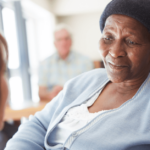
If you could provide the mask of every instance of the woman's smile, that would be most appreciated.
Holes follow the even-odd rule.
[[[128,66],[117,64],[115,64],[111,62],[108,62],[109,67],[114,70],[120,70],[128,68],[126,67]]]
[[[128,69],[128,67],[126,66],[115,64],[111,64],[113,63],[108,62],[108,67],[110,68],[106,68],[111,71],[109,72],[118,72],[122,71],[126,69]]]

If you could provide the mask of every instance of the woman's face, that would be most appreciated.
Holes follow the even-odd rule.
[[[106,68],[109,79],[113,82],[117,83],[135,79],[139,79],[145,77],[148,73],[150,70],[150,34],[146,28],[140,23],[134,19],[130,17],[122,15],[111,15],[111,16],[107,18],[103,32],[102,38],[100,40],[100,52]]]

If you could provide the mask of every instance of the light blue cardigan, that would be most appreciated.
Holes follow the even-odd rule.
[[[150,150],[150,85],[150,74],[146,79],[137,92],[134,97],[126,102],[118,108],[104,112],[91,121],[91,122],[81,129],[73,133],[67,140],[64,145],[63,145],[57,145],[53,146],[49,145],[49,136],[51,132],[61,120],[66,113],[70,108],[81,104],[86,101],[94,94],[102,88],[109,80],[105,71],[105,69],[95,69],[95,70],[85,73],[69,81],[65,86],[62,92],[49,103],[47,105],[41,112],[36,113],[36,115],[31,117],[28,122],[21,125],[17,134],[9,141],[5,150],[44,150],[44,146],[46,150],[65,150],[64,146],[69,147],[69,150]]]

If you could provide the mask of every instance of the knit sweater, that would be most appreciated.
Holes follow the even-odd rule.
[[[85,73],[67,82],[63,90],[40,112],[36,113],[35,116],[30,117],[29,121],[26,123],[21,125],[17,134],[9,141],[5,150],[65,150],[65,146],[68,147],[68,150],[146,150],[150,149],[150,98],[149,94],[150,86],[150,74],[146,79],[132,99],[128,100],[118,108],[110,110],[100,114],[95,118],[89,122],[86,126],[72,133],[65,142],[64,144],[52,145],[49,144],[51,139],[49,138],[51,133],[55,128],[64,116],[69,109],[75,106],[78,106],[85,102],[105,85],[109,80],[105,71],[105,69],[95,69],[95,70]]]

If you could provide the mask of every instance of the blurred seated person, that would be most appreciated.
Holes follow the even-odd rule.
[[[41,63],[39,70],[39,96],[41,100],[48,100],[48,101],[55,97],[63,88],[63,86],[67,80],[68,80],[82,73],[90,70],[94,68],[94,65],[92,61],[88,58],[71,50],[72,41],[71,34],[70,30],[67,25],[63,24],[60,24],[56,26],[54,33],[54,44],[56,48],[57,51],[53,55],[49,57]]]
[[[94,68],[105,68],[104,65],[103,61],[101,60],[99,61],[94,61]]]
[[[8,53],[7,48],[7,44],[5,40],[1,34],[0,35],[0,150],[4,150],[6,144],[9,139],[12,138],[12,137],[17,130],[17,127],[13,125],[11,125],[3,121],[4,119],[4,113],[7,100],[8,96],[8,88],[6,79],[4,73],[6,68],[5,66],[7,58]]]
[[[6,55],[5,55],[7,52],[6,53],[7,49],[7,45],[5,40],[0,33],[0,150],[3,150],[5,146],[8,139],[7,137],[2,131],[4,127],[4,123],[3,118],[4,120],[4,115],[5,107],[8,95],[8,89],[6,80],[4,76],[5,69],[5,65]]]

